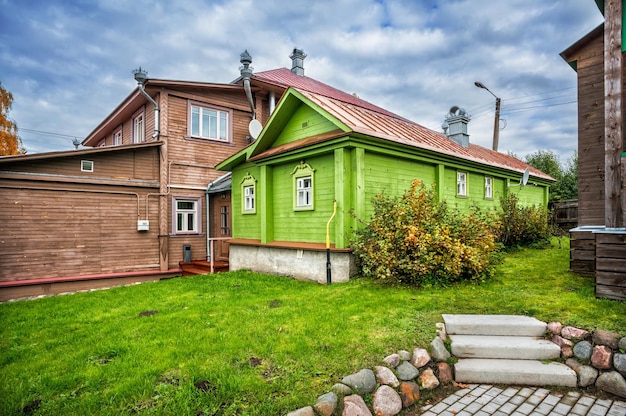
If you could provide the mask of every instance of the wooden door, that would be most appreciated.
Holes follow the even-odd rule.
[[[230,191],[212,195],[211,212],[211,237],[216,238],[231,238],[232,216],[232,211]],[[227,261],[229,256],[229,245],[228,241],[222,240],[217,240],[215,243],[215,260]]]

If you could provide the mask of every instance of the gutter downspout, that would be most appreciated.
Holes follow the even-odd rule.
[[[254,101],[252,95],[250,81],[254,68],[250,67],[252,60],[251,56],[246,49],[240,56],[240,61],[243,65],[240,69],[241,77],[242,75],[244,89],[251,109],[252,115],[252,120],[256,120],[256,114],[254,105]]]
[[[326,264],[327,274],[327,285],[330,285],[332,280],[331,262],[330,257],[330,224],[335,216],[337,207],[337,202],[335,199],[333,202],[333,213],[327,223],[326,228],[326,252],[327,260]]]
[[[269,94],[269,112],[270,116],[274,111],[275,107],[275,93],[274,91],[270,91]]]
[[[209,183],[205,191],[206,205],[205,211],[206,219],[206,233],[207,237],[206,258],[207,262],[212,256],[211,250],[210,235],[210,221],[209,192],[214,185],[224,179],[231,175],[231,171],[227,173],[222,175],[215,180]]]
[[[144,86],[145,82],[148,80],[147,76],[147,72],[140,67],[133,71],[136,80],[138,84],[138,89],[147,100],[152,103],[155,109],[154,118],[154,132],[152,136],[153,139],[158,139],[160,135],[159,124],[160,113],[160,109],[158,105],[154,99],[145,91]]]

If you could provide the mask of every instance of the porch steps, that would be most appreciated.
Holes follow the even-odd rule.
[[[532,317],[512,315],[457,315],[443,314],[446,331],[450,339],[452,354],[460,360],[454,365],[456,382],[548,386],[562,386],[575,387],[577,382],[576,372],[562,363],[551,361],[560,357],[560,348],[548,340],[542,339],[548,325]]]
[[[194,260],[186,263],[182,261],[178,263],[182,272],[183,277],[184,276],[211,274],[211,268],[210,261],[202,260]],[[229,263],[226,261],[214,261],[214,273],[225,272],[229,270]]]

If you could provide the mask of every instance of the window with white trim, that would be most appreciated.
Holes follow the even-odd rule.
[[[221,141],[225,143],[229,141],[230,112],[216,108],[200,105],[197,103],[189,103],[190,110],[189,131],[191,137],[196,138]]]
[[[114,131],[114,132],[112,136],[112,144],[115,145],[121,145],[122,143],[122,130],[121,126],[118,130]]]
[[[467,196],[467,173],[465,172],[457,172],[457,196]]]
[[[195,234],[199,233],[199,221],[200,217],[199,212],[200,209],[199,198],[174,198],[174,234]]]
[[[297,207],[312,207],[312,176],[306,176],[304,177],[300,177],[296,179],[297,183]]]
[[[81,160],[81,171],[84,172],[94,172],[94,162],[90,160]]]
[[[249,186],[244,186],[244,211],[255,211],[255,186],[253,185],[247,185]]]
[[[485,177],[485,198],[488,199],[492,199],[493,197],[493,179],[494,178],[486,176],[488,177]]]
[[[297,211],[314,210],[314,174],[315,170],[308,164],[303,161],[302,162],[292,170],[294,194],[293,201],[293,209]]]
[[[248,173],[243,179],[241,183],[242,195],[242,214],[256,214],[256,179]]]
[[[132,128],[133,126],[132,135],[133,143],[140,143],[145,141],[145,126],[144,113],[145,112],[141,111],[134,116],[132,120]]]

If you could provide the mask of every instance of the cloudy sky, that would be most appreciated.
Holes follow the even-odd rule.
[[[306,75],[360,97],[439,132],[445,115],[453,104],[466,109],[472,116],[469,127],[470,141],[490,148],[492,143],[495,97],[473,84],[478,80],[503,100],[499,150],[523,157],[540,149],[555,151],[563,163],[576,151],[576,74],[558,54],[602,22],[602,16],[593,0],[265,0],[261,1],[245,0],[0,0],[0,82],[15,98],[9,116],[16,121],[27,153],[73,149],[72,139],[82,140],[137,86],[131,71],[141,65],[151,78],[227,83],[239,76],[239,54],[247,48],[257,72],[291,65],[289,55],[294,47],[302,48],[308,56],[304,63]]]

